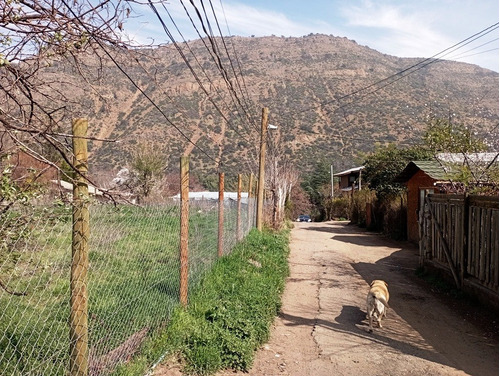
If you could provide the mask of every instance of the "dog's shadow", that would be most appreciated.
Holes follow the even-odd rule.
[[[284,324],[288,326],[303,325],[318,325],[336,330],[351,332],[356,328],[366,331],[368,325],[362,321],[366,320],[366,313],[356,306],[344,305],[339,315],[332,321],[328,321],[320,319],[307,319],[302,317],[296,316],[281,312],[280,317],[287,322]]]
[[[359,327],[366,318],[366,313],[362,311],[359,307],[356,306],[344,305],[339,315],[333,320],[337,323],[344,329],[352,328],[354,326]]]

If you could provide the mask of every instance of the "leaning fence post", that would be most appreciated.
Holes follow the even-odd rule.
[[[223,257],[223,239],[224,217],[224,173],[219,173],[219,186],[218,219],[218,257]]]
[[[242,178],[241,174],[238,174],[238,180],[237,201],[237,238],[238,242],[242,238],[241,233],[241,196]]]
[[[180,249],[180,303],[186,308],[188,301],[188,247],[189,225],[189,156],[182,156],[180,160],[180,194],[181,200]]]
[[[73,219],[72,242],[72,258],[70,282],[71,290],[70,335],[70,376],[88,376],[88,301],[87,278],[89,261],[88,256],[88,245],[90,232],[89,227],[89,201],[88,186],[86,178],[88,170],[87,143],[86,137],[88,125],[87,119],[79,118],[72,121],[73,142],[73,164],[76,171],[73,183]]]

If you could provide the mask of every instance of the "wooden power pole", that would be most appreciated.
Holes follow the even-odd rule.
[[[262,231],[263,221],[263,212],[264,190],[264,176],[265,166],[266,140],[267,131],[268,123],[268,117],[269,111],[267,107],[262,108],[261,134],[260,145],[259,171],[258,182],[257,203],[256,224],[258,231]]]

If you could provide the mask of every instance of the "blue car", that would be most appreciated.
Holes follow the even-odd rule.
[[[312,220],[310,216],[308,215],[299,215],[298,219],[297,217],[297,222],[312,222]]]

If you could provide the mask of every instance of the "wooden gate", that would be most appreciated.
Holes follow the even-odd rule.
[[[466,279],[482,286],[498,294],[499,264],[499,246],[498,197],[430,194],[425,197],[425,204],[419,215],[420,243],[420,262],[422,266],[427,263],[449,270],[458,288],[462,287]]]

